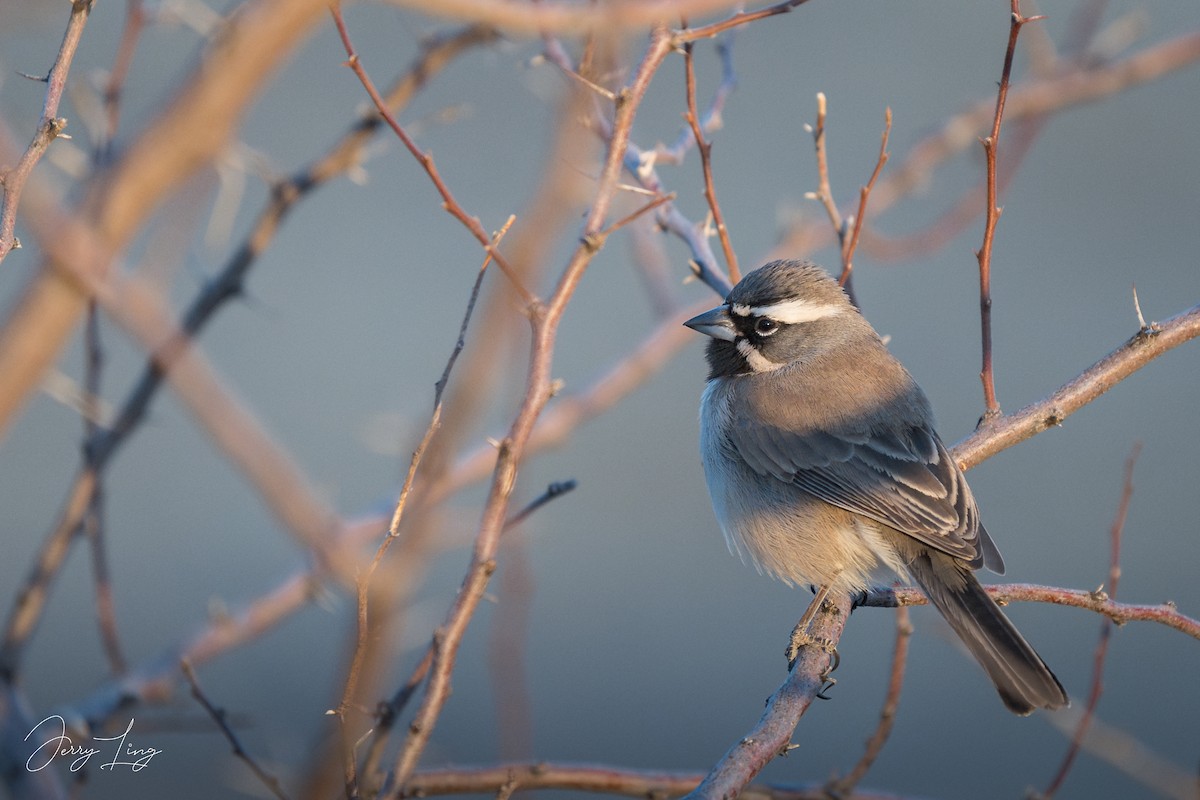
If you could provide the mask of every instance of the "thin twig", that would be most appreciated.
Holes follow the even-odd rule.
[[[603,229],[628,145],[633,119],[652,78],[672,47],[669,31],[660,27],[652,34],[650,45],[633,79],[618,94],[610,141],[593,202],[587,216],[581,238],[547,303],[531,306],[530,320],[533,330],[526,393],[506,437],[499,442],[493,476],[466,576],[442,627],[423,699],[395,763],[388,797],[398,797],[413,773],[446,702],[458,647],[495,568],[495,554],[519,466],[536,422],[554,390],[551,372],[558,325],[588,265],[604,243]]]
[[[1082,747],[1103,691],[1103,674],[1114,622],[1106,618],[1102,623],[1094,658],[1092,678],[1086,706],[1079,720],[1067,751],[1057,771],[1046,788],[1039,795],[1043,798],[1051,798],[1058,792],[1070,771]],[[1115,599],[1121,573],[1120,560],[1121,541],[1133,493],[1133,473],[1141,448],[1141,442],[1134,445],[1126,461],[1122,492],[1116,513],[1110,529],[1110,559],[1107,582],[1105,589],[1108,598]]]
[[[182,660],[179,665],[190,687],[192,696],[206,711],[230,744],[234,755],[245,763],[265,787],[279,800],[287,800],[287,796],[278,778],[266,771],[246,749],[228,721],[226,711],[214,705],[201,689],[192,666],[187,660]]]
[[[493,236],[490,248],[482,263],[471,290],[455,344],[439,379],[435,384],[434,405],[430,421],[420,442],[414,452],[388,530],[366,570],[357,580],[357,635],[341,698],[335,712],[341,725],[345,777],[348,796],[356,795],[358,779],[355,746],[358,734],[349,729],[347,713],[355,701],[362,668],[371,642],[371,628],[368,617],[369,595],[372,579],[392,543],[398,535],[404,512],[425,451],[439,428],[443,408],[442,397],[454,366],[465,345],[465,339],[486,272],[496,248],[515,220],[511,215],[502,229]]]
[[[700,122],[696,98],[696,85],[693,54],[693,43],[689,40],[684,46],[686,103],[687,105],[686,120],[692,132],[701,163],[704,182],[706,200],[721,243],[730,280],[735,283],[739,281],[741,274],[736,255],[731,243],[727,227],[716,195],[712,169],[711,156],[712,144],[706,141]]]
[[[1088,61],[1067,72],[1011,88],[1004,113],[1010,124],[1015,120],[1041,117],[1086,103],[1108,98],[1120,92],[1189,67],[1200,60],[1200,32],[1189,32],[1113,61]],[[877,215],[928,184],[932,173],[942,164],[978,140],[963,132],[987,130],[994,117],[995,97],[991,96],[948,119],[934,131],[913,145],[904,159],[893,166],[872,192],[872,205]],[[796,253],[811,252],[824,246],[831,239],[826,225],[803,217],[789,227],[767,258],[794,257]],[[903,258],[910,251],[907,243],[895,249],[871,246],[876,236],[868,236],[863,243],[877,259]],[[1010,155],[1005,164],[1011,161],[1012,143],[1006,150]]]
[[[15,167],[0,176],[0,186],[3,190],[2,202],[0,202],[0,263],[19,243],[14,235],[18,208],[24,186],[36,165],[56,138],[65,137],[66,119],[57,115],[71,65],[93,6],[92,0],[72,0],[68,23],[54,63],[45,78],[47,89],[42,112],[35,134]]]
[[[1009,88],[1012,67],[1019,33],[1024,24],[1043,18],[1039,16],[1025,18],[1020,11],[1020,0],[1011,0],[1011,18],[1009,36],[990,135],[982,140],[986,158],[986,196],[985,223],[982,246],[976,254],[979,266],[982,345],[982,361],[981,378],[983,385],[985,409],[981,422],[988,423],[1000,415],[1000,408],[996,398],[993,366],[991,313],[992,303],[990,288],[991,259],[995,230],[1001,211],[997,203],[997,154],[1003,114]]]
[[[523,285],[519,274],[493,245],[491,239],[478,219],[468,214],[457,201],[442,178],[431,156],[420,149],[392,113],[363,66],[351,40],[342,14],[340,0],[330,5],[330,12],[347,55],[345,65],[353,71],[371,99],[379,113],[411,154],[424,169],[442,199],[444,210],[460,221],[495,261],[527,306],[533,305],[537,300]]]
[[[39,556],[11,611],[0,652],[0,672],[15,670],[21,645],[33,630],[49,595],[50,586],[69,551],[70,540],[80,526],[105,466],[144,419],[151,402],[163,384],[166,363],[158,358],[193,339],[228,301],[241,295],[246,278],[259,256],[270,246],[281,225],[295,205],[309,193],[357,164],[371,135],[382,125],[382,118],[370,113],[357,122],[323,155],[275,187],[247,238],[217,275],[209,281],[191,303],[180,324],[181,334],[148,359],[138,380],[108,427],[96,430],[86,443],[84,463],[68,492],[55,524],[44,540]],[[431,41],[387,95],[389,108],[400,108],[455,57],[469,47],[494,40],[495,32],[475,25]]]
[[[759,20],[790,12],[795,8],[807,2],[807,0],[788,0],[763,9],[747,12],[739,12],[724,20],[696,28],[680,30],[675,33],[674,43],[676,47],[683,44],[705,38],[712,38],[728,30]]]
[[[868,199],[883,168],[889,157],[887,148],[892,122],[891,107],[885,109],[885,125],[881,138],[880,150],[875,167],[867,184],[861,188],[857,213],[854,218],[853,229],[849,242],[845,244],[842,255],[843,269],[839,282],[853,299],[853,294],[850,289],[850,283],[853,267],[853,260],[865,222]]]
[[[121,100],[121,96],[132,64],[136,46],[144,27],[147,14],[142,0],[126,0],[126,15],[115,57],[103,91],[105,129],[97,148],[97,160],[106,160],[109,155],[119,127]]]
[[[817,118],[814,126],[807,126],[813,136],[818,176],[818,187],[816,192],[808,194],[810,198],[818,200],[824,208],[838,240],[840,253],[844,254],[846,241],[846,225],[833,198],[829,174],[826,137],[827,97],[822,91],[816,94],[817,108]]]

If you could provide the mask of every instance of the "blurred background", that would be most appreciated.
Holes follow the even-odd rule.
[[[616,405],[522,466],[514,509],[565,478],[579,487],[536,513],[503,547],[490,595],[468,631],[447,705],[422,764],[482,765],[513,758],[702,772],[750,728],[785,675],[784,645],[810,594],[769,580],[729,555],[711,513],[697,454],[697,408],[705,372],[699,335]],[[222,376],[345,519],[388,514],[456,336],[483,250],[440,206],[426,175],[390,133],[380,133],[362,167],[302,201],[249,275],[246,297],[225,307],[200,342]],[[1046,396],[1135,333],[1134,284],[1146,319],[1163,319],[1199,303],[1200,70],[1193,66],[1004,131],[1000,161],[1009,178],[992,259],[997,397],[1006,413]],[[807,256],[836,270],[838,256],[822,220],[811,134],[817,91],[827,94],[830,175],[836,200],[848,209],[874,166],[886,107],[894,114],[887,175],[954,116],[994,98],[1008,34],[1008,3],[880,3],[820,1],[737,30],[731,45],[737,83],[712,138],[716,191],[744,270],[774,255]],[[1131,448],[1142,444],[1122,547],[1121,601],[1176,604],[1200,616],[1199,346],[1169,352],[1055,429],[991,458],[968,475],[987,525],[1008,561],[1008,580],[1092,590],[1107,580],[1111,528]],[[119,630],[130,663],[150,663],[227,611],[243,609],[310,561],[168,391],[106,474],[106,526]],[[569,79],[541,57],[541,41],[515,34],[461,54],[400,115],[464,207],[493,232],[508,218],[546,253],[531,289],[548,294],[580,232],[600,149],[585,130],[568,162],[554,143]],[[364,108],[366,97],[327,18],[252,105],[229,153],[168,203],[126,256],[127,268],[152,276],[182,308],[235,249],[268,194],[264,177],[286,176],[323,153]],[[947,443],[968,435],[980,416],[977,217],[932,251],[899,258],[889,239],[921,232],[982,191],[983,156],[970,130],[966,147],[875,217],[855,262],[859,305],[929,394]],[[1051,780],[1070,739],[1052,716],[1012,717],[935,612],[920,608],[894,734],[863,786],[913,797],[1019,797]],[[1193,796],[1200,748],[1200,643],[1165,627],[1139,622],[1114,631],[1096,727],[1129,763],[1084,752],[1059,797]],[[354,595],[330,584],[313,602],[252,642],[197,667],[206,691],[235,717],[243,742],[293,790],[309,775],[338,697],[354,621]],[[567,397],[586,390],[674,313],[717,296],[688,277],[689,248],[672,235],[623,230],[595,258],[565,316],[554,365]],[[45,391],[32,400],[0,446],[0,595],[6,615],[79,466],[80,415]],[[767,767],[765,781],[817,783],[852,767],[877,721],[896,629],[893,611],[859,609],[841,641],[837,686],[800,721],[794,751]],[[164,751],[141,773],[90,773],[85,798],[256,796],[264,793],[183,688],[166,704],[130,708],[136,741]],[[36,719],[79,703],[111,678],[95,627],[89,557],[81,544],[69,560],[26,658],[22,683]],[[1110,63],[1200,27],[1195,5],[1046,2],[1018,46],[1014,88],[1094,23],[1085,60]],[[162,3],[140,40],[124,95],[118,149],[150,122],[197,63],[208,25],[235,4]],[[380,698],[406,678],[460,585],[483,494],[477,487],[457,495],[435,522],[433,552],[390,647]],[[20,76],[48,70],[66,24],[67,4],[9,0],[0,6],[0,117],[23,147],[39,117],[45,86]],[[55,144],[35,175],[74,202],[73,178],[93,146],[85,123],[116,52],[125,8],[114,1],[95,5],[61,110],[75,139]],[[1083,708],[1102,619],[1088,611],[1020,604],[1008,612]],[[385,85],[417,56],[422,38],[458,25],[379,3],[347,6],[346,21],[367,70]],[[477,388],[485,410],[458,431],[463,453],[506,431],[525,379],[528,328],[511,302],[497,380]],[[683,58],[673,55],[655,77],[632,134],[642,149],[677,139],[685,109]],[[143,363],[140,349],[106,322],[103,399],[118,404]],[[578,202],[553,223],[527,211],[546,169],[560,167],[581,185]],[[682,165],[659,164],[658,175],[692,222],[706,217],[699,162],[693,151]],[[40,263],[36,239],[18,225],[24,244],[0,268],[0,296],[9,308]],[[721,63],[711,41],[694,50],[702,108],[721,81]],[[639,61],[647,38],[635,31],[615,47],[623,71]],[[84,363],[81,333],[56,370],[79,381]],[[786,237],[799,225],[825,236],[809,246]],[[471,328],[464,357],[498,329]],[[625,214],[645,199],[626,195],[616,210]],[[504,287],[493,270],[484,295]]]

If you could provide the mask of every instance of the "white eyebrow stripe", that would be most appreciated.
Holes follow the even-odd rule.
[[[802,299],[795,299],[766,306],[747,308],[745,316],[753,316],[766,317],[785,324],[794,324],[813,321],[835,315],[841,312],[844,307],[840,305],[830,304],[821,304]]]
[[[750,316],[752,312],[751,307],[745,304],[734,303],[730,307],[730,311],[737,316],[746,317]]]

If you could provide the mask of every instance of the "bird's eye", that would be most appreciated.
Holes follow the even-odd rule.
[[[756,320],[754,327],[755,332],[761,336],[768,336],[776,332],[779,327],[779,323],[768,317],[761,317]]]

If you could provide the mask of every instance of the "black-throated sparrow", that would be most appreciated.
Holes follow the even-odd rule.
[[[1008,708],[1019,714],[1065,706],[1069,701],[1058,680],[979,584],[972,571],[982,566],[1003,574],[1003,560],[979,519],[975,501],[963,475],[934,430],[932,412],[925,394],[831,277],[814,264],[776,260],[745,276],[730,292],[725,303],[684,323],[711,338],[706,352],[710,371],[701,406],[701,453],[714,510],[731,548],[750,557],[759,568],[789,583],[812,584],[854,594],[883,584],[888,570],[917,583],[988,674]]]

